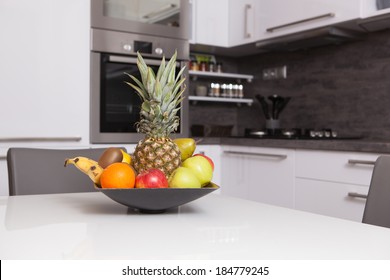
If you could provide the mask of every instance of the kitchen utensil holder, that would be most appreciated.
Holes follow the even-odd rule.
[[[279,129],[280,127],[280,120],[278,119],[266,119],[266,129],[272,129],[270,130]]]

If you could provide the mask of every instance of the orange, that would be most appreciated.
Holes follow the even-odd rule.
[[[129,164],[121,162],[117,162],[112,164],[105,168],[101,175],[100,179],[100,183],[102,188],[134,188],[135,184],[135,179],[136,175],[134,170]]]

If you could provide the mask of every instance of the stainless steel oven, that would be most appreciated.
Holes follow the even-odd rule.
[[[141,101],[136,92],[124,82],[132,80],[125,73],[131,74],[141,79],[136,63],[136,54],[139,50],[146,62],[156,73],[163,55],[168,59],[177,51],[177,70],[181,69],[186,63],[189,57],[189,45],[187,40],[176,39],[97,29],[91,29],[91,79],[90,83],[91,93],[90,121],[91,126],[90,135],[91,143],[135,143],[145,136],[137,133],[135,124],[139,121],[139,117]],[[188,98],[184,98],[179,112],[181,121],[179,128],[174,137],[188,137]],[[188,90],[188,78],[187,77],[185,84]],[[188,76],[187,68],[183,75]]]
[[[121,31],[147,35],[152,35],[183,39],[188,39],[190,31],[192,10],[191,5],[192,0],[91,0],[91,23],[93,28]]]

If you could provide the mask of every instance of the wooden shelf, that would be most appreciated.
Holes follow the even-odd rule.
[[[218,97],[198,96],[188,96],[189,100],[194,102],[195,103],[199,101],[202,102],[220,102],[231,103],[235,103],[239,105],[242,104],[246,104],[250,107],[253,103],[253,99],[245,98],[232,98]]]
[[[233,73],[217,72],[197,71],[189,70],[189,74],[191,77],[192,75],[195,81],[198,77],[223,78],[234,79],[239,80],[246,80],[250,83],[253,79],[253,75],[241,74]]]

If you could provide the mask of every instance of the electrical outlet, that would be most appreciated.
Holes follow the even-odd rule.
[[[284,66],[271,68],[267,68],[263,70],[263,80],[267,80],[282,79],[286,79],[287,77],[287,67],[285,64]]]

